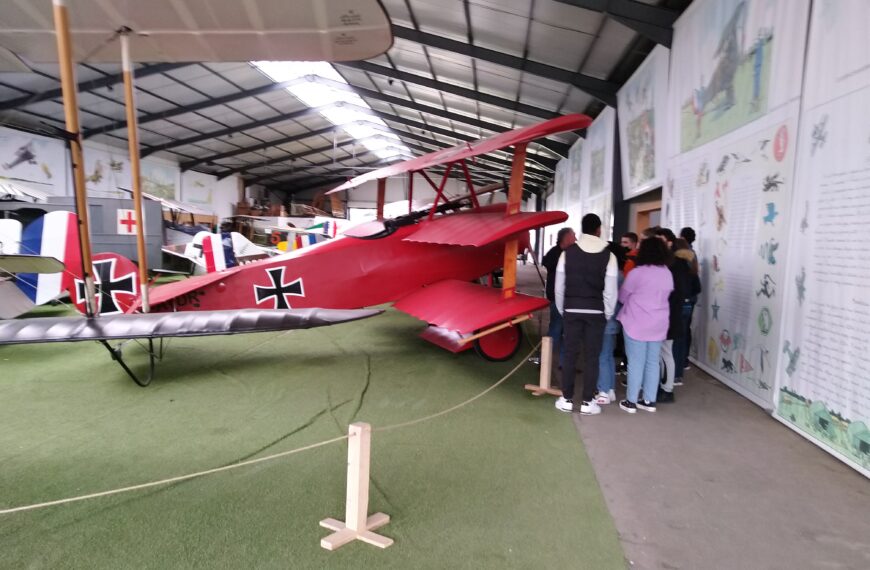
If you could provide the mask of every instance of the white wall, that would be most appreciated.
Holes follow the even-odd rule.
[[[0,177],[12,179],[52,195],[63,196],[72,195],[72,176],[68,151],[63,143],[57,140],[0,126]],[[234,204],[238,201],[238,176],[233,176],[220,180],[210,175],[192,171],[182,173],[177,163],[167,159],[149,157],[142,160],[143,191],[195,205],[205,210],[211,210],[220,218],[232,216]],[[129,197],[126,191],[132,188],[127,148],[86,141],[84,147],[86,184],[89,195],[96,197]],[[15,164],[25,146],[32,158]]]

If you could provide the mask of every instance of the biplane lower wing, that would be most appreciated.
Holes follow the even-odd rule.
[[[37,273],[44,274],[59,273],[64,270],[64,264],[54,257],[24,254],[0,254],[0,273],[16,274],[21,273]]]
[[[409,242],[462,246],[483,247],[512,235],[540,227],[565,222],[568,217],[566,213],[559,211],[531,212],[522,212],[508,216],[503,212],[476,212],[472,211],[435,219],[403,239]]]
[[[0,345],[33,343],[148,339],[226,335],[314,328],[367,318],[381,313],[381,310],[338,310],[311,308],[286,310],[265,310],[255,309],[112,315],[97,318],[77,317],[51,317],[0,321]]]
[[[545,308],[549,304],[548,299],[518,294],[508,299],[502,299],[502,290],[457,280],[446,280],[423,288],[404,297],[394,304],[395,308],[430,324],[462,334],[468,334],[493,325],[509,321],[515,317]]]

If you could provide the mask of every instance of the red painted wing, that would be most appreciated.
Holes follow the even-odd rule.
[[[510,299],[502,299],[501,290],[463,281],[445,280],[423,288],[402,298],[394,304],[395,308],[428,323],[467,334],[486,327],[504,322],[514,317],[541,309],[548,305],[547,299],[518,294]]]
[[[450,163],[485,154],[511,146],[532,141],[554,134],[587,128],[591,123],[591,118],[581,114],[570,114],[525,127],[497,134],[473,143],[468,143],[430,153],[413,159],[372,171],[349,180],[326,194],[352,189],[366,182],[389,177],[408,172],[423,170],[437,165]]]
[[[473,211],[441,217],[421,225],[419,230],[404,238],[404,241],[448,245],[482,247],[515,234],[532,229],[566,221],[568,217],[566,213],[560,211],[540,212],[522,212],[509,216],[503,213],[488,212],[478,213]]]

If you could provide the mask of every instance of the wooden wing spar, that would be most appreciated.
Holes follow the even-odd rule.
[[[587,128],[591,124],[592,118],[581,114],[570,114],[525,127],[497,134],[487,138],[430,153],[413,159],[392,165],[357,176],[327,193],[328,194],[355,188],[367,182],[386,178],[410,172],[422,171],[438,165],[451,164],[513,146],[524,145],[537,139],[565,132],[573,131]]]

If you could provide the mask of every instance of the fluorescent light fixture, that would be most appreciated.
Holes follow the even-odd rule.
[[[368,105],[328,62],[320,62],[254,61],[252,65],[272,80],[279,83],[292,82],[285,89],[307,106],[317,109],[321,115],[360,143],[378,157],[384,159],[402,155],[414,156],[382,119],[378,118]]]

